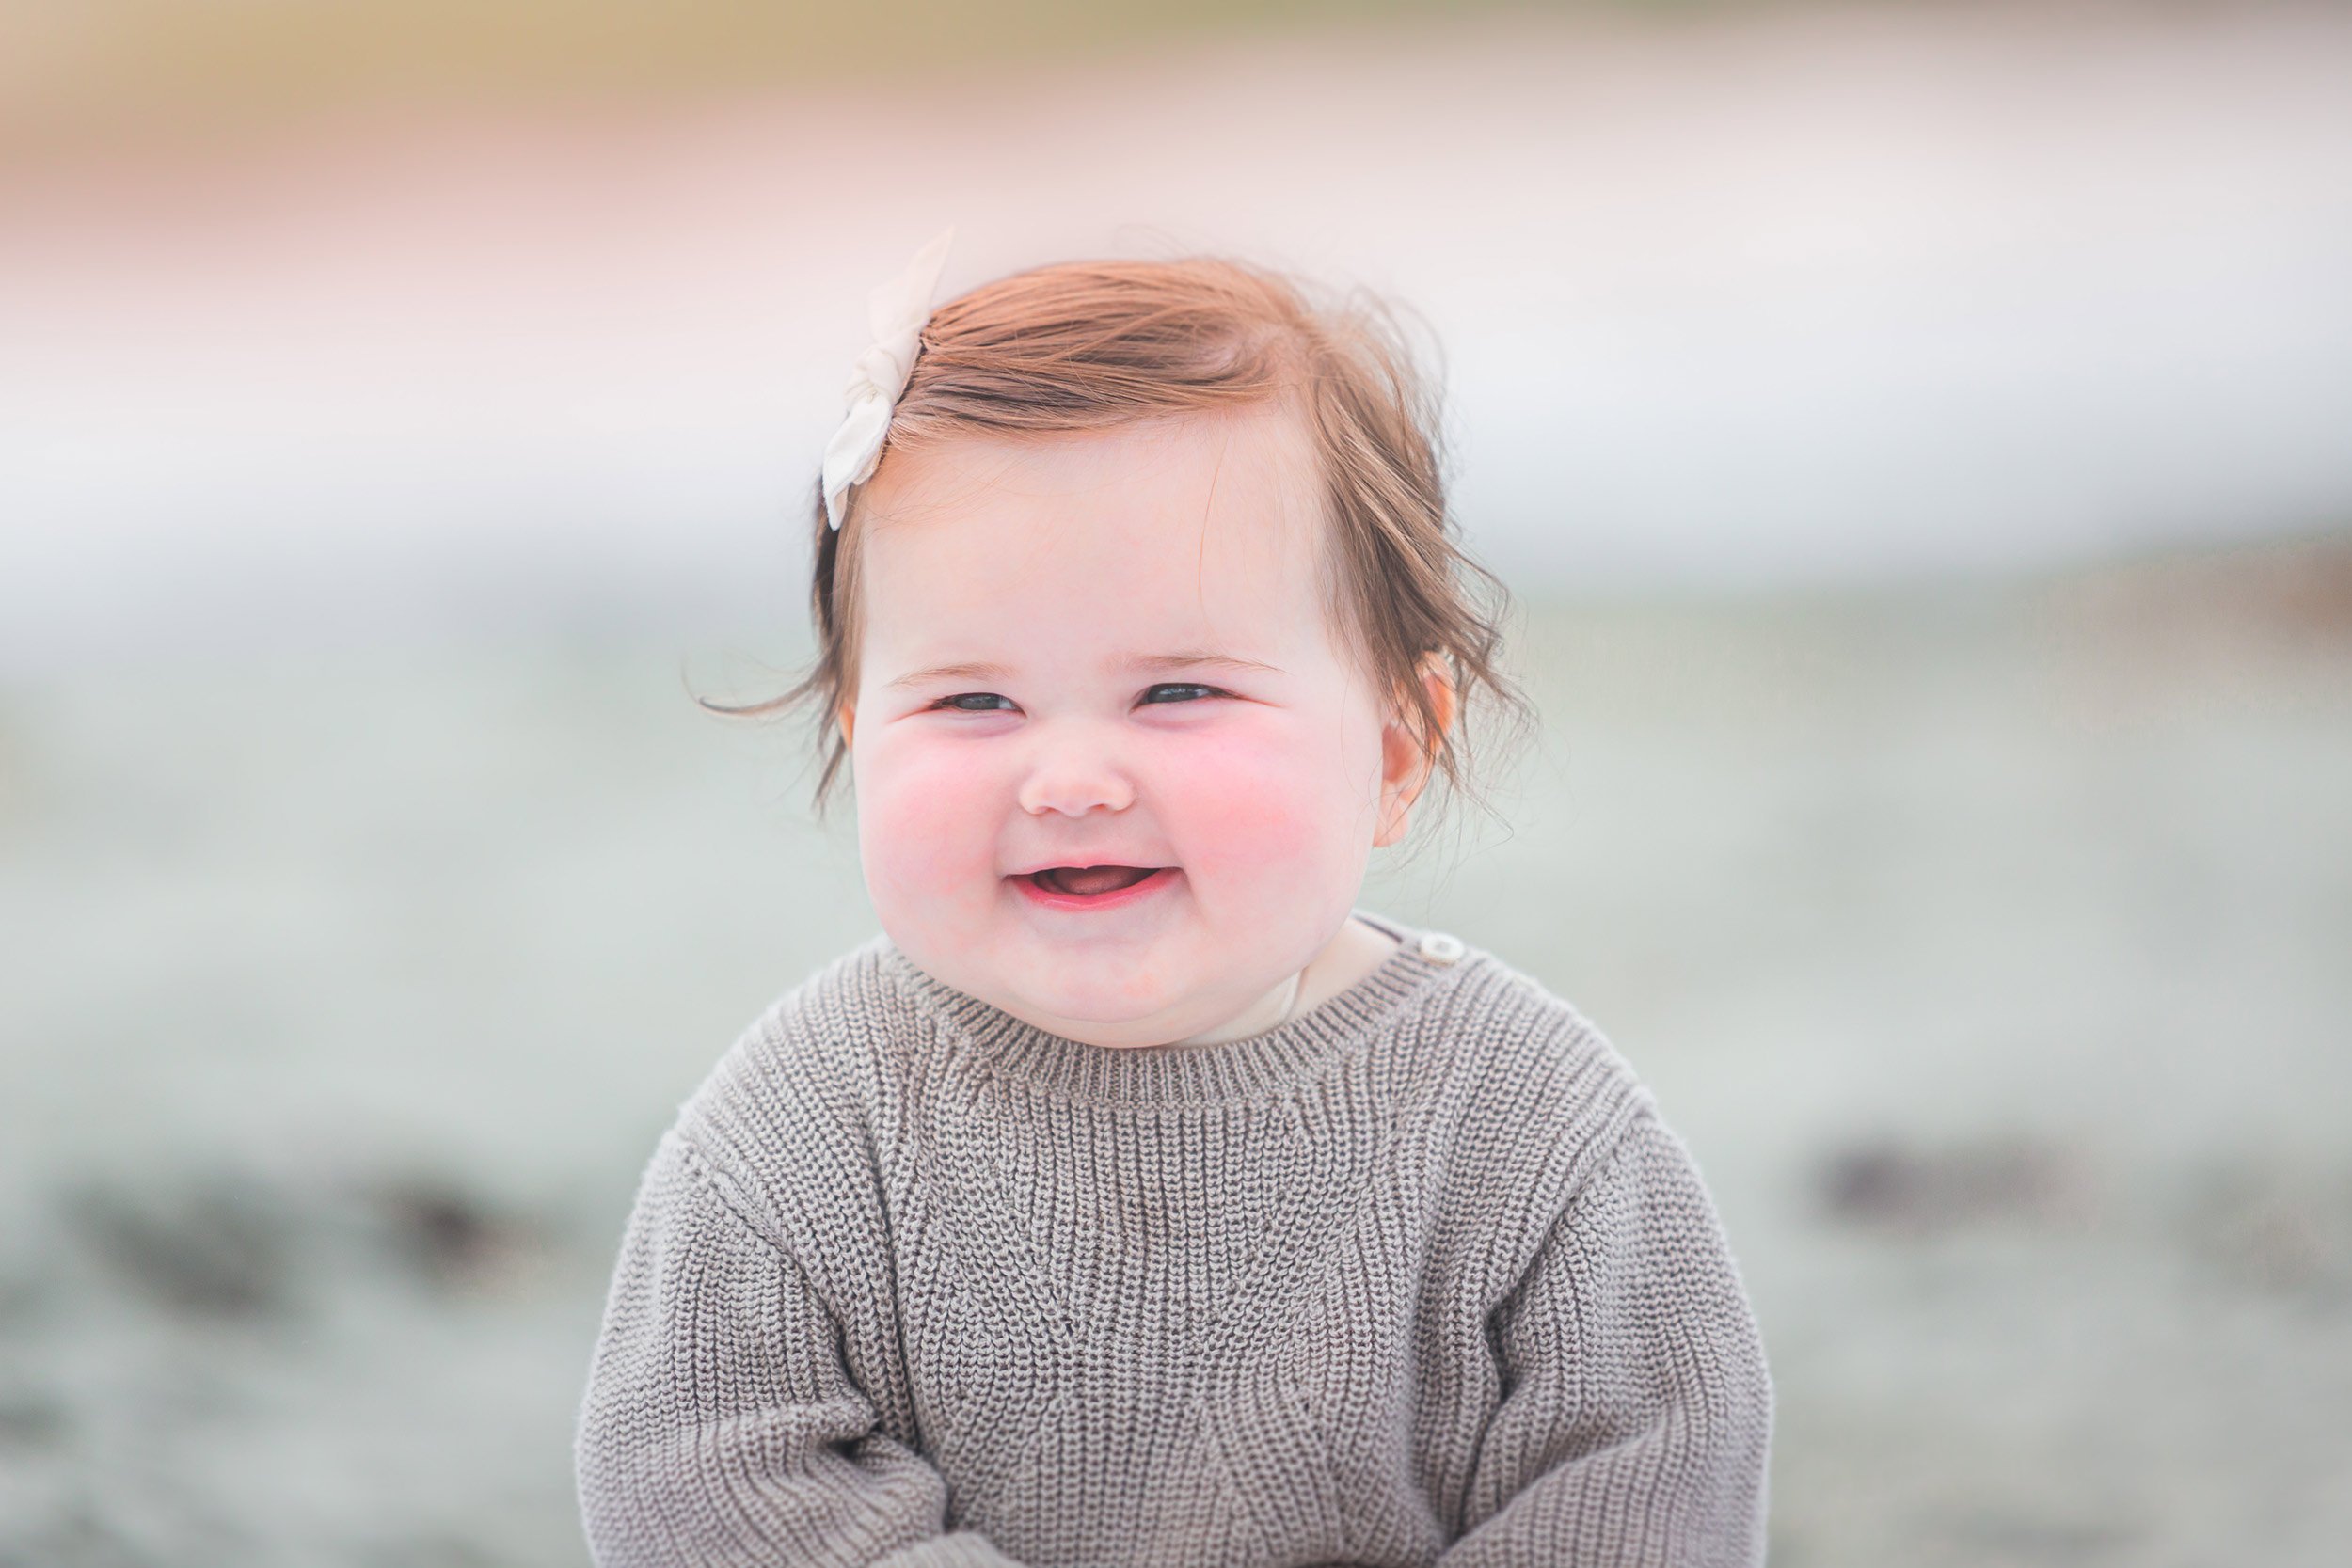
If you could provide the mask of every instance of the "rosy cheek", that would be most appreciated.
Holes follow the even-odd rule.
[[[991,884],[1001,794],[988,781],[988,764],[977,750],[950,737],[912,729],[877,740],[858,763],[858,815],[861,853],[879,897],[887,890],[930,900],[955,890],[969,895],[976,879]]]
[[[1217,873],[1251,880],[1313,871],[1328,858],[1335,816],[1345,797],[1328,750],[1267,726],[1235,726],[1222,733],[1189,736],[1184,748],[1171,749],[1161,788],[1171,820],[1163,826],[1200,875]]]

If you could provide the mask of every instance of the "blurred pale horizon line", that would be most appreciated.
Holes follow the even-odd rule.
[[[1646,21],[1638,7],[1557,17],[1498,9],[1440,27],[1407,6],[1377,26],[1196,39],[904,84],[777,87],[645,109],[422,111],[237,151],[160,150],[13,180],[0,200],[0,673],[195,646],[304,646],[365,630],[424,638],[506,620],[801,615],[808,493],[871,285],[947,219],[962,232],[949,290],[1056,256],[1200,248],[1235,253],[1398,299],[1442,350],[1459,514],[1472,551],[1525,593],[1748,594],[2010,572],[2352,527],[2352,103],[2333,64],[2352,55],[2352,9],[2331,7],[1921,6],[1717,8]]]

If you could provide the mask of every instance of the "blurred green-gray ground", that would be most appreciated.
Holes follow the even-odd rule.
[[[1462,808],[1366,889],[1365,906],[1463,934],[1535,976],[1592,1016],[1652,1085],[1712,1185],[1763,1321],[1781,1402],[1772,1481],[1776,1564],[2337,1562],[2352,1524],[2341,1479],[2352,1463],[2352,540],[2339,537],[1957,588],[1640,603],[1528,602],[1518,650],[1548,729],[1498,784],[1495,819]],[[580,1561],[565,1446],[602,1288],[637,1167],[678,1101],[767,1001],[871,930],[847,813],[814,830],[798,732],[712,719],[687,696],[770,689],[741,647],[701,642],[681,679],[674,641],[618,633],[402,654],[151,664],[10,689],[0,703],[0,920],[11,935],[0,1041],[0,1563],[560,1563]]]

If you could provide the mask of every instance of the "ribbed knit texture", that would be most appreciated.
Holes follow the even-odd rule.
[[[1414,930],[1357,911],[1406,941],[1368,977],[1267,1033],[1216,1045],[1118,1051],[1059,1038],[930,977],[880,935],[777,1000],[724,1057],[657,1147],[626,1230],[580,1418],[576,1456],[585,1528],[599,1564],[885,1565],[889,1568],[1327,1568],[1331,1565],[1727,1568],[1763,1561],[1772,1390],[1756,1321],[1699,1170],[1627,1063],[1570,1006],[1474,945],[1451,963],[1424,955]]]

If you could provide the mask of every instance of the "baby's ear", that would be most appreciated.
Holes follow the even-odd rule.
[[[1429,692],[1440,736],[1452,730],[1456,717],[1457,692],[1451,664],[1439,649],[1424,652],[1420,665],[1421,678]]]
[[[854,705],[844,703],[836,711],[836,721],[845,749],[852,744],[854,719]]]
[[[1456,690],[1450,664],[1439,650],[1428,650],[1416,665],[1416,673],[1429,703],[1430,719],[1426,721],[1407,692],[1401,688],[1397,694],[1394,721],[1414,734],[1425,757],[1433,763],[1443,737],[1454,726],[1456,710]],[[1428,724],[1434,722],[1435,734],[1429,731]]]

